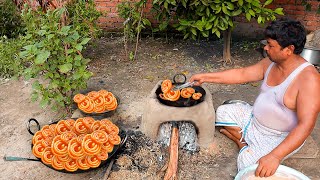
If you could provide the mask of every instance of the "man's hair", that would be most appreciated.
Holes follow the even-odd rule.
[[[281,18],[281,19],[271,22],[271,24],[266,28],[264,33],[266,38],[270,38],[277,41],[282,48],[284,48],[290,45],[292,45],[295,47],[294,52],[296,54],[300,54],[302,51],[306,42],[306,32],[304,26],[298,21],[286,18]]]

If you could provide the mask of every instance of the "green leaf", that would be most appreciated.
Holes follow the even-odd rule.
[[[247,14],[245,15],[247,20],[250,21],[251,19],[251,15],[249,13],[245,13]]]
[[[283,8],[277,8],[273,11],[277,14],[280,15],[284,15],[283,10]]]
[[[75,46],[76,50],[82,51],[83,47],[81,44],[78,44]]]
[[[214,16],[214,15],[210,17],[208,21],[209,22],[213,22],[217,17],[218,16]]]
[[[254,17],[255,17],[255,12],[251,9],[249,9],[249,14]]]
[[[35,59],[35,64],[39,64],[38,65],[42,64],[47,60],[50,55],[50,52],[45,50],[46,51],[41,51],[39,55],[38,53]]]
[[[234,10],[234,6],[233,3],[227,2],[226,1],[227,5],[227,8],[230,10]]]
[[[243,0],[239,0],[238,2],[239,6],[243,6]]]
[[[176,30],[181,31],[186,29],[188,27],[184,26],[178,26],[180,27],[176,28]]]
[[[207,31],[203,31],[201,32],[203,37],[209,37],[209,32]]]
[[[219,29],[216,28],[212,28],[212,34],[213,34]]]
[[[87,44],[90,40],[92,38],[84,38],[81,42],[80,44],[83,45]]]
[[[60,32],[62,33],[60,34],[67,35],[68,35],[68,33],[71,27],[69,26],[64,26],[62,27]]]
[[[219,38],[220,38],[220,34],[221,35],[219,30],[215,31],[216,36]]]
[[[54,36],[54,34],[50,34],[47,36],[49,40],[53,38]]]
[[[185,34],[183,39],[187,39],[189,37],[190,33],[187,33]]]
[[[70,63],[66,63],[68,64],[64,64],[59,66],[59,70],[61,73],[65,73],[69,72],[72,68],[72,64]]]
[[[262,17],[260,15],[257,20],[258,23],[260,24],[262,21]]]
[[[242,10],[240,9],[237,10],[232,12],[231,16],[237,16],[241,14],[242,12]]]
[[[143,24],[151,27],[151,22],[147,19],[142,19]]]
[[[193,35],[197,35],[197,32],[195,28],[191,28],[191,31]]]
[[[274,1],[272,0],[267,0],[264,4],[264,6],[266,6],[272,3]]]
[[[212,28],[213,24],[211,23],[207,23],[205,27],[206,30],[208,30]]]

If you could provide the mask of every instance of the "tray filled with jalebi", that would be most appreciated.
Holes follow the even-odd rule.
[[[43,126],[40,130],[40,126],[37,120],[33,119],[29,119],[27,128],[29,133],[33,135],[32,142],[32,152],[34,156],[41,160],[42,163],[51,168],[57,171],[69,173],[76,173],[83,172],[97,168],[101,166],[114,156],[125,143],[127,138],[127,134],[108,119],[103,119],[98,121],[93,119],[92,117],[82,117],[84,118],[62,120]],[[38,126],[38,131],[34,133],[30,130],[30,122],[35,122]]]
[[[83,114],[91,116],[107,114],[106,113],[114,112],[118,106],[119,102],[119,98],[116,97],[112,92],[102,89],[98,91],[90,91],[86,93],[79,93],[75,95],[74,94],[73,100],[76,104],[78,108]]]

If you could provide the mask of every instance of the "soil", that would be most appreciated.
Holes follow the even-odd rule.
[[[233,41],[232,48],[233,64],[224,64],[222,58],[222,41],[183,41],[176,38],[169,39],[145,37],[140,42],[136,61],[130,60],[125,55],[122,37],[108,36],[95,41],[89,46],[84,54],[92,60],[89,65],[89,69],[95,74],[88,82],[88,90],[105,89],[114,93],[120,100],[118,108],[109,118],[122,129],[126,131],[128,138],[123,148],[114,156],[115,160],[108,178],[113,180],[132,179],[162,179],[165,173],[163,169],[168,159],[168,153],[167,148],[152,140],[139,131],[144,105],[151,90],[159,80],[170,79],[177,73],[184,73],[188,78],[193,74],[201,72],[216,71],[232,68],[246,66],[258,62],[262,57],[261,53],[255,48],[259,41]],[[36,103],[31,102],[30,97],[32,89],[32,81],[1,79],[0,84],[0,145],[0,156],[13,156],[34,158],[31,149],[31,141],[32,135],[27,131],[26,126],[28,119],[35,118],[40,122],[41,127],[52,122],[71,117],[72,114],[66,114],[62,112],[54,112],[48,107],[43,109]],[[237,173],[236,163],[238,151],[236,145],[230,140],[224,136],[216,128],[215,133],[216,146],[210,151],[204,149],[194,152],[179,149],[178,179],[222,179],[226,180],[233,179]],[[81,173],[62,173],[49,168],[40,162],[28,161],[5,161],[1,157],[0,162],[1,175],[0,179],[60,179],[64,180],[71,179],[106,179],[105,174],[110,161],[95,169]],[[227,99],[238,99],[253,103],[259,91],[260,82],[237,85],[206,84],[212,95],[215,109]],[[320,159],[319,155],[314,159],[291,159],[284,161],[284,164],[304,173],[312,179],[320,179]],[[320,148],[320,138],[319,133],[320,127],[319,120],[312,135]],[[133,50],[134,44],[129,47]]]

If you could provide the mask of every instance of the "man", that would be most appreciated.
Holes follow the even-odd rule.
[[[210,83],[235,84],[251,82],[262,80],[261,91],[256,100],[253,106],[237,104],[229,104],[223,105],[217,108],[216,126],[223,126],[220,132],[236,142],[240,150],[238,158],[238,171],[257,162],[258,166],[255,172],[255,176],[266,177],[273,175],[282,161],[300,149],[311,132],[315,125],[320,109],[320,76],[314,66],[313,66],[299,55],[303,50],[306,39],[306,33],[302,24],[298,21],[287,19],[281,19],[273,22],[266,28],[265,33],[267,44],[264,48],[269,56],[251,66],[219,72],[196,74],[189,78],[191,82],[196,81],[196,85],[200,85],[205,82]]]

